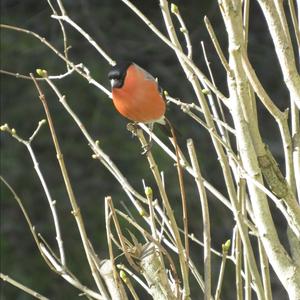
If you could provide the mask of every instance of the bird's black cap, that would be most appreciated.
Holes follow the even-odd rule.
[[[120,88],[123,86],[124,82],[124,81],[128,67],[132,64],[132,62],[124,61],[120,61],[114,66],[112,68],[109,72],[108,75],[109,80],[111,80],[112,84],[112,88]]]

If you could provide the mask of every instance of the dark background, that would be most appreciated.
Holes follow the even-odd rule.
[[[70,1],[64,1],[66,10],[73,19],[89,33],[112,58],[133,60],[159,78],[160,84],[172,95],[188,102],[196,101],[195,96],[182,71],[173,52],[146,27],[124,4],[116,0],[88,1]],[[91,151],[80,131],[49,89],[46,84],[41,84],[46,95],[75,193],[79,202],[89,236],[100,258],[108,258],[104,221],[104,196],[111,195],[117,208],[122,201],[136,217],[135,213],[119,185],[109,172],[98,162],[91,159]],[[145,158],[140,155],[140,145],[126,129],[126,120],[116,113],[108,97],[74,73],[71,77],[56,82],[62,93],[66,95],[69,103],[93,137],[100,140],[100,145],[126,176],[130,182],[139,192],[143,193],[142,179],[155,190],[155,184]],[[1,189],[1,271],[24,284],[53,299],[77,299],[78,292],[57,275],[50,271],[39,255],[21,211],[12,196],[2,184]],[[1,173],[14,188],[22,200],[36,228],[56,250],[55,236],[48,204],[25,147],[3,132],[1,136]],[[84,253],[60,172],[48,128],[44,126],[32,144],[53,198],[57,200],[57,206],[67,259],[68,266],[88,287],[95,288]],[[226,55],[227,41],[222,19],[216,1],[189,1],[176,1],[189,30],[193,45],[194,59],[204,73],[208,74],[203,57],[200,42],[204,41],[217,85],[227,96],[226,77],[204,27],[203,16],[207,15],[211,21]],[[39,120],[45,118],[42,107],[32,82],[1,74],[1,124],[7,123],[16,130],[20,136],[27,138],[32,134]],[[257,4],[251,1],[249,44],[250,57],[259,77],[272,98],[281,109],[288,107],[288,95],[284,86],[265,21]],[[7,30],[1,30],[1,69],[24,74],[35,72],[36,67],[46,69],[50,75],[65,73],[65,65],[47,48],[31,36]],[[45,37],[58,48],[62,50],[62,36],[58,23],[50,18],[51,12],[46,1],[11,1],[1,1],[1,22],[32,30]],[[219,166],[208,135],[205,130],[189,119],[176,106],[168,108],[184,139],[192,136],[196,144],[203,174],[217,189],[226,194]],[[76,63],[84,62],[94,78],[109,88],[107,77],[109,65],[81,36],[66,24],[69,43],[73,46],[69,53],[72,61]],[[211,216],[212,246],[221,251],[221,244],[231,237],[234,222],[229,211],[209,194],[209,205]],[[167,191],[178,219],[181,219],[180,199],[176,171],[172,161],[155,145],[152,150],[160,167],[165,173]],[[261,131],[265,141],[270,147],[278,161],[282,163],[282,151],[277,127],[265,110],[258,104]],[[190,231],[202,240],[202,225],[200,205],[193,180],[187,174],[185,178],[190,216]],[[133,1],[164,34],[165,29],[157,1]],[[235,292],[234,265],[228,261],[222,293],[222,299],[232,299]],[[30,299],[32,298],[6,283],[1,283],[1,299]],[[192,245],[192,257],[203,274],[202,249]],[[287,297],[274,276],[272,284],[275,300]],[[213,292],[219,275],[220,259],[213,256]],[[274,211],[277,226],[282,228],[281,237],[285,243],[284,228],[280,215]],[[198,293],[192,280],[192,299],[202,299]],[[225,111],[230,123],[229,112]]]

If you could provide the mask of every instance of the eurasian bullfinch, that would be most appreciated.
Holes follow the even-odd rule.
[[[112,91],[112,98],[114,106],[119,113],[131,121],[136,122],[140,122],[151,125],[156,122],[163,125],[168,125],[165,117],[166,105],[165,100],[158,84],[154,77],[142,68],[136,64],[131,62],[122,62],[115,65],[108,74],[108,77],[111,83]]]

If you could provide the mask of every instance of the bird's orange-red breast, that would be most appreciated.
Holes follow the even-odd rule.
[[[122,62],[114,66],[108,74],[108,76],[111,82],[112,92],[112,100],[117,111],[122,115],[128,119],[135,122],[150,123],[157,122],[165,124],[164,116],[166,108],[166,104],[160,90],[157,82],[152,75],[134,63],[126,62]]]

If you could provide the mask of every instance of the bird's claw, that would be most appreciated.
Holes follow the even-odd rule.
[[[138,124],[136,123],[128,123],[126,127],[128,128],[126,129],[132,133],[132,136],[136,136],[137,135],[137,131],[139,128]]]
[[[141,155],[145,155],[151,150],[153,145],[152,141],[149,141],[149,143],[143,146],[142,145],[142,150]]]

